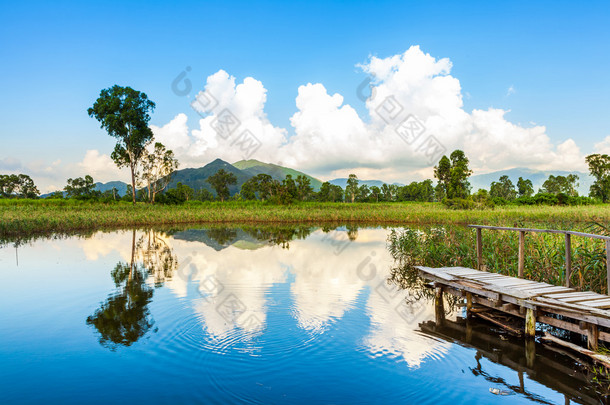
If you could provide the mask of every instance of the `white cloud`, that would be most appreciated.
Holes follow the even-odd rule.
[[[85,155],[82,161],[77,164],[77,170],[73,173],[80,173],[77,175],[74,174],[70,177],[77,177],[87,175],[91,175],[95,181],[106,182],[116,180],[127,180],[127,171],[119,169],[111,158],[107,154],[102,154],[97,150],[88,150]]]
[[[516,90],[513,85],[510,85],[508,89],[507,88],[506,97],[512,96],[511,95],[516,93]]]
[[[249,76],[237,83],[236,78],[221,70],[207,77],[205,88],[197,96],[194,107],[201,116],[196,129],[189,130],[186,113],[181,113],[162,127],[151,126],[156,138],[174,151],[181,164],[181,168],[202,166],[217,158],[232,162],[246,158],[287,165],[325,179],[344,177],[353,172],[360,177],[403,182],[432,177],[432,169],[440,154],[432,159],[421,150],[429,136],[434,136],[448,153],[457,148],[466,151],[475,174],[521,166],[544,170],[563,169],[586,170],[584,156],[573,139],[567,139],[560,143],[553,142],[542,125],[531,124],[527,127],[511,122],[505,117],[510,111],[496,108],[465,110],[463,102],[464,93],[459,80],[451,75],[452,63],[448,58],[438,59],[424,52],[417,46],[413,46],[403,53],[385,58],[373,57],[359,67],[373,78],[373,96],[366,101],[367,117],[360,117],[353,107],[345,103],[342,95],[329,93],[322,83],[309,83],[298,88],[296,111],[290,119],[291,130],[272,125],[266,114],[267,91],[261,82]],[[35,162],[26,167],[48,183],[62,183],[67,178],[91,173],[96,180],[127,179],[127,172],[118,172],[108,156],[94,150],[87,152],[83,161],[63,170]],[[416,116],[426,128],[422,136],[408,143],[399,137],[394,127],[410,114]],[[230,131],[219,134],[217,130],[219,121],[227,118],[228,110],[236,120]],[[597,150],[610,150],[610,138],[596,145]],[[21,163],[4,159],[0,166],[18,168]],[[248,145],[242,144],[244,130],[252,142]],[[394,100],[395,111],[389,111],[388,100]],[[516,90],[510,85],[507,96]]]
[[[199,128],[188,134],[185,117],[181,114],[163,128],[154,128],[158,132],[179,127],[174,137],[185,152],[178,156],[180,160],[195,165],[202,165],[218,157],[231,162],[244,158],[243,151],[231,144],[239,132],[247,128],[261,141],[261,146],[252,157],[260,160],[292,166],[323,178],[346,177],[351,171],[363,178],[380,178],[387,181],[406,181],[431,176],[434,163],[419,148],[430,134],[439,140],[448,153],[457,148],[465,150],[476,173],[521,166],[546,170],[559,169],[584,169],[584,158],[575,142],[571,138],[557,145],[552,142],[544,126],[536,125],[526,127],[512,123],[506,119],[507,110],[491,108],[464,111],[462,89],[459,80],[451,75],[452,63],[448,58],[436,59],[415,45],[403,53],[386,58],[373,57],[360,67],[373,78],[374,91],[365,104],[371,119],[365,121],[352,106],[345,104],[342,94],[330,94],[322,83],[310,83],[299,87],[296,102],[297,110],[290,120],[294,135],[287,137],[287,130],[272,126],[265,115],[266,90],[261,82],[249,77],[236,86],[235,78],[222,70],[208,77],[205,92],[199,93],[199,112],[205,116],[199,123]],[[410,114],[417,116],[426,128],[425,133],[410,145],[397,135],[394,127]],[[228,109],[239,119],[240,127],[226,140],[218,136],[212,125],[223,109]],[[396,116],[383,110],[389,97],[393,97]],[[515,92],[511,85],[507,93]]]
[[[596,153],[605,154],[610,154],[610,135],[609,135],[604,138],[604,140],[600,142],[595,144],[595,149]]]

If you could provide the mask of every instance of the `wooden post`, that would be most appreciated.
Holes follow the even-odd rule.
[[[598,326],[593,324],[589,324],[587,328],[587,344],[589,349],[594,351],[598,351],[598,346],[599,332],[597,327]]]
[[[528,337],[535,337],[536,327],[536,317],[533,309],[531,308],[527,308],[526,312],[525,327],[525,335]]]
[[[567,287],[571,287],[571,271],[572,267],[571,260],[571,236],[568,232],[565,235],[565,275],[566,277],[565,284]]]
[[[482,229],[480,228],[476,228],[477,246],[476,244],[477,254],[477,268],[478,270],[482,270],[483,262],[482,264],[483,259],[482,248]]]
[[[524,385],[524,376],[522,371],[519,371],[518,374],[519,378],[520,392],[523,393],[525,392]]]
[[[535,339],[525,339],[525,350],[526,364],[528,368],[533,369],[534,369],[536,353],[536,343]]]
[[[520,231],[519,236],[519,247],[518,268],[518,277],[523,279],[524,275],[524,259],[525,251],[524,241],[525,233],[524,231]]]
[[[606,240],[606,257],[607,261],[606,265],[607,269],[607,285],[608,291],[607,289],[607,294],[610,295],[610,240]]]
[[[473,304],[472,299],[472,294],[469,292],[466,293],[467,309],[467,318],[471,318],[472,314],[472,308]]]
[[[442,326],[445,318],[443,299],[443,290],[441,286],[437,285],[435,291],[435,318],[437,326]]]

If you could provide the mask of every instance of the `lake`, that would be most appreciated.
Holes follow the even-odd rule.
[[[209,228],[115,231],[29,241],[18,246],[11,242],[0,248],[1,287],[0,291],[0,403],[219,403],[287,404],[452,403],[600,403],[579,362],[537,343],[526,350],[524,342],[484,324],[466,324],[462,307],[447,305],[446,322],[437,324],[430,290],[409,281],[387,251],[388,228],[323,228],[310,226],[274,228]]]

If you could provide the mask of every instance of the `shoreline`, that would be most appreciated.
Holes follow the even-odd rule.
[[[542,223],[575,224],[610,221],[610,207],[606,205],[576,206],[510,206],[484,210],[451,210],[438,203],[328,203],[306,202],[289,205],[277,205],[259,202],[192,202],[181,205],[152,205],[140,203],[135,206],[125,203],[105,203],[63,200],[5,200],[0,202],[0,238],[18,237],[39,234],[47,234],[97,230],[155,226],[214,225],[323,225],[342,224],[387,226],[441,224],[451,224],[455,225],[474,224],[506,225]]]

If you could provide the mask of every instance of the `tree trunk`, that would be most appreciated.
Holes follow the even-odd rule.
[[[136,201],[136,195],[135,178],[134,163],[132,162],[130,162],[130,166],[132,182],[132,198],[133,204],[135,207]]]

